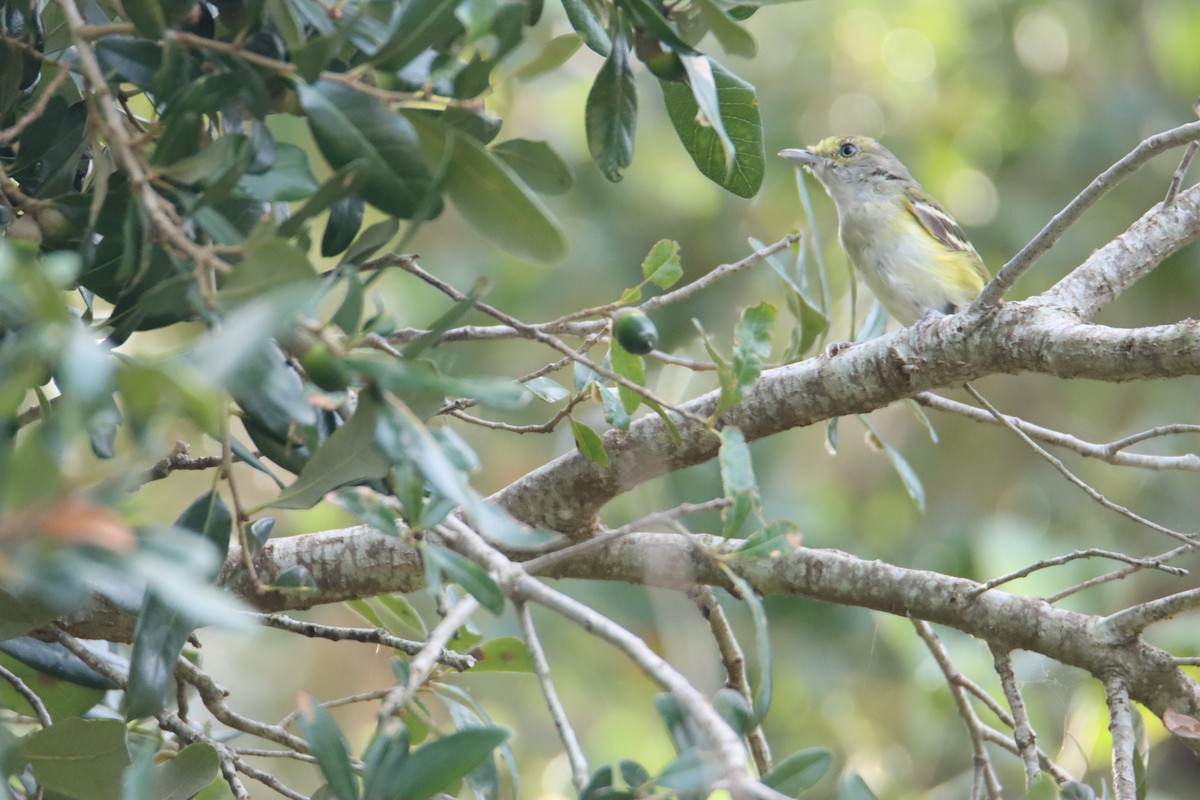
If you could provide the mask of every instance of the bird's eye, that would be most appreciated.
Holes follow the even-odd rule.
[[[859,152],[859,148],[851,142],[845,142],[838,148],[838,154],[843,158],[851,158]]]

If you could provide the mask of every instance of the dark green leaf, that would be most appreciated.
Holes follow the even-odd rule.
[[[629,59],[629,44],[619,26],[607,58],[596,77],[588,96],[585,111],[585,122],[589,151],[603,174],[613,183],[622,179],[621,171],[632,163],[637,112],[637,98],[636,83]]]
[[[284,286],[316,286],[317,276],[306,254],[291,244],[279,238],[271,237],[255,241],[247,247],[244,258],[225,280],[218,295],[220,303],[227,308],[231,308]]]
[[[561,0],[566,15],[573,29],[579,34],[590,49],[602,56],[607,56],[611,48],[611,41],[605,25],[588,0]]]
[[[358,192],[372,163],[367,159],[359,159],[351,162],[339,169],[319,187],[301,208],[281,223],[278,232],[281,237],[290,238],[297,234],[305,222],[328,209],[336,203]]]
[[[429,150],[431,161],[439,163],[448,158],[445,185],[446,192],[465,219],[495,245],[515,256],[541,262],[555,262],[565,257],[567,250],[566,238],[561,228],[535,194],[519,180],[513,171],[475,139],[445,127],[438,121],[425,116],[412,115],[411,119],[421,134],[423,144]]]
[[[334,203],[330,210],[320,247],[321,256],[332,257],[340,254],[348,248],[361,228],[365,207],[361,199],[354,197],[346,197]],[[357,322],[361,315],[361,287],[359,293],[359,313],[354,322],[355,327],[346,332],[357,332]]]
[[[827,771],[832,761],[831,752],[823,748],[810,748],[792,754],[780,761],[761,778],[762,783],[788,796],[795,796],[816,784]]]
[[[505,598],[498,586],[483,568],[458,553],[442,547],[430,545],[423,549],[424,556],[451,581],[457,583],[492,613],[499,614],[504,610]]]
[[[21,756],[32,765],[34,775],[43,789],[77,800],[116,800],[121,796],[122,772],[130,763],[124,724],[118,720],[69,718],[33,733],[21,745]]]
[[[586,425],[571,418],[570,422],[573,435],[579,452],[591,461],[602,467],[608,467],[608,457],[600,437],[593,429]]]
[[[611,788],[614,782],[614,771],[612,765],[606,765],[597,769],[591,776],[587,785],[580,794],[580,800],[599,800],[603,798],[607,800],[614,797]],[[628,796],[633,797],[632,792]]]
[[[153,781],[157,789],[153,800],[189,800],[210,784],[218,777],[220,766],[218,754],[212,746],[203,742],[196,742],[186,746],[170,759],[153,767]]]
[[[103,700],[105,693],[105,688],[91,688],[55,678],[0,651],[0,664],[21,681],[40,698],[43,706],[52,720],[61,720],[70,717],[83,715]],[[35,711],[23,695],[18,693],[8,681],[0,681],[0,706],[31,718],[35,716]]]
[[[46,675],[92,689],[108,689],[115,688],[106,677],[95,671],[63,646],[57,643],[45,642],[29,637],[23,636],[0,642],[0,651]]]
[[[154,83],[156,74],[162,65],[162,49],[158,43],[144,39],[120,36],[109,36],[98,41],[94,47],[96,57],[107,76],[115,76],[121,81],[133,84],[143,89],[150,89]],[[147,1],[145,5],[158,5]]]
[[[359,785],[350,761],[348,747],[342,733],[329,712],[306,695],[300,695],[298,719],[303,736],[307,741],[331,792],[339,800],[359,800]]]
[[[398,70],[407,64],[417,55],[432,45],[449,37],[462,28],[455,15],[455,10],[462,0],[412,0],[403,5],[400,13],[394,16],[389,37],[375,54],[373,60],[386,70]]]
[[[410,800],[424,800],[456,783],[485,759],[507,738],[508,732],[499,728],[480,727],[460,730],[409,752],[403,760],[380,761],[374,769],[368,768],[368,785],[373,787],[365,793],[364,800],[381,800],[395,798]]]
[[[342,256],[341,264],[360,264],[364,262],[395,237],[399,230],[399,221],[393,218],[389,218],[375,223],[366,228],[354,241]]]
[[[719,120],[721,128],[736,147],[736,154],[731,164],[726,160],[726,150],[718,130],[698,118],[700,108],[689,85],[666,81],[660,81],[669,116],[680,140],[702,174],[729,191],[741,197],[753,197],[760,188],[765,172],[761,119],[754,87],[717,64],[710,62]]]
[[[126,717],[131,720],[153,715],[167,704],[170,691],[174,688],[174,667],[185,643],[199,621],[180,608],[167,602],[152,588],[148,588],[135,627],[129,674],[129,686],[125,696]],[[176,527],[196,534],[212,544],[217,553],[227,552],[232,526],[232,516],[218,494],[210,491],[193,502],[177,520]],[[214,572],[206,577],[210,580],[216,576]]]
[[[362,158],[369,162],[363,180],[362,196],[365,200],[388,214],[402,218],[411,218],[420,210],[422,201],[433,185],[433,176],[425,159],[415,129],[406,117],[392,112],[378,99],[330,81],[321,81],[314,85],[297,84],[297,90],[315,140],[324,157],[336,170]]]
[[[727,14],[714,0],[695,0],[701,18],[718,41],[726,53],[752,59],[757,51],[757,46],[753,37]]]
[[[274,202],[296,201],[304,199],[313,194],[319,187],[312,173],[307,153],[297,146],[285,143],[277,145],[277,154],[274,164],[266,171],[260,174],[244,174],[239,181],[239,186],[249,196],[258,200]]]
[[[376,399],[369,393],[365,392],[359,396],[359,403],[353,417],[332,434],[305,465],[297,480],[272,503],[273,507],[301,509],[312,507],[330,491],[354,482],[386,475],[392,463],[376,443],[376,433],[382,401]]]
[[[679,54],[692,54],[696,52],[682,39],[679,33],[661,11],[663,5],[651,0],[619,0],[619,4],[633,19],[638,27],[644,30],[664,45]]]
[[[635,789],[650,781],[651,776],[648,770],[641,764],[632,760],[626,759],[619,762],[619,770],[623,781],[630,787]]]
[[[562,159],[546,142],[523,139],[511,139],[492,146],[491,151],[506,164],[531,188],[544,195],[559,195],[569,190],[573,183],[573,177],[569,167]]]

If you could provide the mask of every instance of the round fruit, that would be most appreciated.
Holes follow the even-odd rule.
[[[614,335],[619,345],[628,352],[635,355],[644,355],[650,353],[658,343],[658,332],[652,321],[642,312],[636,309],[623,309],[614,316],[613,323]]]

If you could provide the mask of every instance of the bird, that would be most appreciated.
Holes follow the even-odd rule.
[[[781,150],[777,155],[809,171],[818,179],[836,206],[839,220],[839,238],[845,254],[889,315],[906,327],[931,317],[959,312],[977,296],[990,278],[984,263],[954,218],[916,181],[900,160],[879,142],[867,136],[832,136],[806,148]]]

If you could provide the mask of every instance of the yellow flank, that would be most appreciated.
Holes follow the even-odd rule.
[[[910,325],[930,313],[956,313],[977,297],[989,277],[982,260],[953,218],[914,180],[902,163],[881,144],[864,136],[831,137],[805,150],[785,150],[779,155],[810,170],[819,179],[838,209],[840,241],[850,260],[889,314],[903,325]]]

